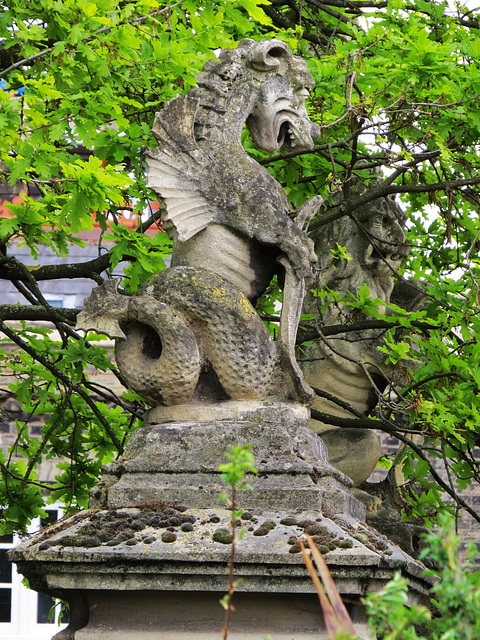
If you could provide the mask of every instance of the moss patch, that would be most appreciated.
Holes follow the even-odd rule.
[[[134,544],[139,540],[136,536],[148,527],[167,530],[172,537],[179,527],[184,531],[191,531],[196,520],[195,516],[185,514],[186,508],[182,504],[174,507],[169,503],[161,502],[150,502],[139,509],[123,511],[119,510],[99,511],[92,514],[88,522],[81,526],[76,534],[64,536],[56,541],[45,541],[41,546],[42,550],[54,545],[88,548],[98,546],[115,546],[123,543]],[[149,544],[157,539],[149,535],[143,542]]]
[[[223,528],[219,528],[213,533],[212,540],[219,543],[224,544],[231,544],[233,540],[232,533],[227,529]]]

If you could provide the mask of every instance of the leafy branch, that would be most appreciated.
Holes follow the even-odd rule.
[[[90,395],[86,393],[82,386],[76,383],[59,369],[53,365],[50,361],[25,341],[3,322],[0,322],[0,330],[15,344],[41,364],[59,380],[65,384],[67,388],[76,393],[84,400],[101,424],[111,439],[119,454],[123,453],[124,448],[117,436],[104,416],[99,410]]]
[[[140,24],[151,18],[165,13],[182,4],[183,0],[167,6],[162,9],[157,9],[143,16],[119,21],[116,25],[105,26],[97,30],[90,36],[82,40],[86,43],[95,40],[98,36],[107,32],[115,28],[116,29],[124,24]],[[48,55],[54,51],[56,44],[55,46],[50,47],[14,63],[2,71],[0,71],[0,77],[6,76],[13,71],[21,67],[29,65],[33,62]]]

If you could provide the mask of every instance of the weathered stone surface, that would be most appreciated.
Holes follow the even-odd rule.
[[[193,531],[182,532],[180,524],[175,524],[177,539],[174,544],[161,541],[162,533],[174,518],[171,513],[176,508],[160,506],[154,507],[87,512],[80,518],[75,516],[44,536],[22,544],[11,553],[16,562],[27,563],[35,559],[41,563],[41,569],[34,579],[43,587],[62,589],[87,588],[111,588],[121,575],[124,588],[132,590],[144,589],[148,586],[166,584],[172,587],[195,591],[199,586],[206,591],[224,590],[225,568],[230,551],[229,546],[213,540],[216,530],[230,527],[230,513],[222,509],[180,509],[176,519],[194,519]],[[276,512],[251,511],[252,519],[241,522],[248,530],[239,544],[236,557],[237,575],[245,577],[238,591],[249,591],[268,586],[270,591],[315,592],[299,552],[292,553],[291,537],[302,538],[306,530],[322,529],[321,535],[332,548],[324,553],[333,574],[339,577],[337,585],[341,593],[345,593],[341,580],[372,577],[372,585],[357,583],[354,593],[363,594],[375,583],[375,567],[382,575],[390,569],[402,569],[415,580],[421,576],[423,565],[414,562],[387,539],[365,525],[353,525],[339,517],[332,519],[310,512],[290,516],[296,524],[281,524],[286,516]],[[148,524],[141,531],[131,530],[128,537],[112,546],[108,540],[93,547],[83,545],[85,528],[105,530],[110,522],[113,529],[120,523],[130,524],[143,520]],[[267,519],[275,524],[266,536],[255,536],[255,530]],[[153,515],[164,520],[163,528],[147,522]],[[348,549],[339,545],[347,541],[352,545]],[[202,583],[205,575],[212,576],[208,583]],[[126,544],[132,539],[137,541],[136,545]],[[55,575],[48,572],[55,567]]]
[[[230,451],[231,445],[251,443],[257,467],[260,472],[283,472],[310,473],[312,464],[323,465],[338,478],[342,476],[328,464],[325,446],[320,438],[299,424],[290,424],[281,420],[274,405],[269,408],[270,420],[256,422],[252,420],[162,424],[142,428],[135,431],[129,440],[122,465],[126,472],[184,471],[193,472],[202,470],[207,473],[216,473],[221,462],[225,461],[225,452]]]
[[[143,427],[132,434],[122,459],[105,467],[103,480],[93,492],[91,505],[115,508],[139,505],[146,500],[163,500],[183,502],[201,507],[214,507],[218,502],[218,495],[225,488],[218,469],[219,464],[226,462],[225,453],[234,445],[251,443],[258,475],[248,479],[254,491],[242,493],[241,499],[243,507],[300,511],[307,509],[320,511],[323,507],[333,513],[345,513],[363,520],[365,516],[365,507],[350,494],[351,480],[328,463],[326,448],[321,439],[308,428],[308,411],[303,407],[269,403],[255,408],[248,404],[243,419],[186,423],[167,423]]]
[[[159,146],[146,154],[149,184],[163,203],[163,221],[173,240],[171,268],[151,278],[136,297],[125,300],[123,295],[109,291],[109,302],[102,301],[107,285],[87,302],[76,326],[104,331],[117,338],[117,364],[130,387],[156,405],[174,406],[197,402],[199,398],[213,401],[276,398],[309,404],[314,396],[294,358],[295,339],[306,283],[313,278],[312,266],[316,261],[313,244],[302,228],[323,201],[318,196],[308,201],[294,220],[285,193],[269,172],[247,155],[241,144],[241,130],[246,123],[254,142],[262,149],[273,152],[281,148],[309,149],[320,130],[309,118],[304,104],[313,82],[304,61],[294,56],[286,44],[276,40],[257,42],[246,39],[234,50],[224,50],[218,60],[206,63],[197,87],[167,103],[156,117],[153,131]],[[285,293],[278,338],[275,343],[251,306],[263,294],[277,271],[285,274]]]
[[[196,422],[200,423],[224,421],[235,422],[242,422],[247,421],[257,424],[274,420],[288,425],[292,428],[308,426],[310,418],[310,410],[306,406],[295,403],[280,403],[266,400],[246,401],[224,401],[215,403],[203,401],[199,398],[196,402],[169,407],[163,406],[157,406],[144,413],[144,425],[150,426],[175,422],[179,423]]]
[[[312,233],[319,262],[320,273],[318,287],[357,295],[362,285],[368,285],[371,299],[379,299],[389,304],[394,282],[392,277],[408,252],[404,233],[405,215],[393,198],[387,197],[369,204],[355,211],[354,218],[345,216],[328,225],[321,226]],[[376,405],[375,384],[382,390],[386,383],[381,371],[387,371],[384,355],[377,348],[382,342],[382,332],[377,330],[365,330],[335,335],[326,339],[313,341],[300,357],[300,364],[308,383],[350,404],[357,412],[367,414]],[[380,457],[380,446],[375,435],[368,431],[345,430],[313,419],[310,426],[326,440],[331,460],[335,460],[335,466],[351,477],[357,487],[367,479]],[[333,303],[321,312],[320,307],[324,303],[317,297],[309,293],[305,300],[305,310],[318,318],[319,326],[346,324],[360,320],[366,317],[340,303]],[[319,411],[336,416],[353,417],[352,413],[329,400],[317,396],[312,406]],[[345,248],[350,260],[333,257],[338,244]],[[359,182],[355,193],[361,195],[367,187]],[[340,194],[335,197],[339,204],[344,196]]]
[[[206,638],[222,627],[223,613],[218,601],[227,584],[226,567],[230,550],[229,545],[214,540],[215,532],[222,528],[229,529],[230,512],[224,510],[175,508],[157,504],[138,509],[126,509],[88,512],[75,516],[16,548],[11,555],[35,588],[76,602],[77,630],[69,637],[78,640],[122,640],[133,637],[151,640],[154,628],[157,638]],[[339,591],[358,603],[358,617],[361,611],[360,597],[379,588],[399,570],[410,579],[410,595],[412,603],[424,599],[430,583],[422,577],[423,565],[413,561],[384,537],[368,527],[341,517],[328,518],[316,512],[292,514],[255,509],[246,514],[241,523],[247,530],[238,547],[236,558],[236,578],[241,580],[237,587],[235,620],[232,631],[239,630],[237,638],[258,638],[267,633],[282,638],[325,638],[320,612],[311,599],[315,591],[295,542],[309,532],[325,547],[324,554]],[[112,539],[85,548],[85,533],[118,535],[118,530],[127,531],[129,537],[112,545]],[[175,530],[176,541],[168,543],[161,540],[167,528]],[[268,521],[268,534],[259,536],[254,533]],[[192,530],[183,531],[181,520],[193,522]],[[198,611],[205,606],[204,613],[197,620],[189,611]],[[289,620],[281,611],[288,599],[287,611],[294,618]],[[249,625],[248,616],[253,616],[257,626]],[[305,620],[301,611],[305,605],[308,613]]]

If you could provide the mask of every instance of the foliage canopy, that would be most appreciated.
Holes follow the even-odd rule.
[[[340,206],[333,198],[312,227],[325,225],[341,216],[354,217],[359,208],[380,197],[397,194],[409,216],[408,235],[411,251],[398,278],[421,280],[426,291],[424,309],[410,314],[392,305],[386,317],[365,291],[343,297],[343,303],[364,313],[363,326],[380,327],[386,334],[384,350],[391,363],[410,370],[408,385],[393,384],[388,393],[379,393],[379,417],[352,416],[351,427],[384,429],[409,445],[402,451],[406,482],[423,482],[425,490],[419,497],[409,496],[408,513],[433,518],[444,505],[442,493],[447,491],[456,507],[480,517],[458,494],[458,490],[480,479],[475,452],[478,440],[480,335],[478,250],[480,246],[478,148],[480,133],[480,48],[478,12],[432,0],[272,0],[181,0],[170,5],[153,0],[36,0],[7,0],[0,21],[0,143],[2,180],[26,187],[21,202],[9,205],[10,215],[0,217],[0,278],[11,280],[28,303],[0,306],[0,330],[3,334],[2,369],[16,377],[9,390],[31,416],[44,415],[46,423],[40,440],[28,435],[28,420],[17,422],[18,436],[10,452],[0,458],[3,480],[0,490],[6,528],[21,528],[43,508],[43,489],[72,507],[84,507],[101,465],[118,456],[144,408],[141,400],[127,389],[121,399],[88,378],[87,369],[114,370],[94,334],[86,340],[72,329],[78,310],[51,308],[38,285],[47,279],[87,277],[98,283],[121,261],[126,261],[126,285],[132,292],[152,273],[163,267],[170,248],[164,234],[145,233],[158,219],[155,211],[140,219],[155,197],[146,187],[140,149],[155,145],[150,131],[155,113],[168,99],[192,86],[205,61],[220,47],[233,47],[241,38],[279,37],[305,57],[317,84],[309,103],[311,117],[321,126],[322,135],[312,153],[288,153],[269,159],[245,143],[254,158],[266,164],[284,186],[294,207],[318,192],[326,197],[340,189],[346,194]],[[30,266],[13,257],[18,243],[27,246],[35,259],[41,242],[63,257],[72,243],[81,244],[78,233],[92,228],[94,219],[114,245],[90,262]],[[35,470],[42,459],[62,457],[57,478],[46,485],[38,480]],[[349,191],[353,175],[368,184],[374,169],[383,178],[361,196]],[[128,208],[139,220],[133,231],[119,223],[119,214]],[[448,467],[447,480],[436,473],[435,458]],[[58,332],[27,323],[32,320],[50,321]],[[422,447],[408,441],[412,432],[425,438]],[[348,259],[339,248],[336,259]],[[79,156],[78,145],[89,151]]]

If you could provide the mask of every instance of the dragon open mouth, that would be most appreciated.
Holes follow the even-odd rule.
[[[279,128],[279,132],[277,137],[277,141],[279,148],[283,146],[287,146],[290,148],[294,148],[296,145],[296,138],[292,126],[289,121],[284,121]]]

